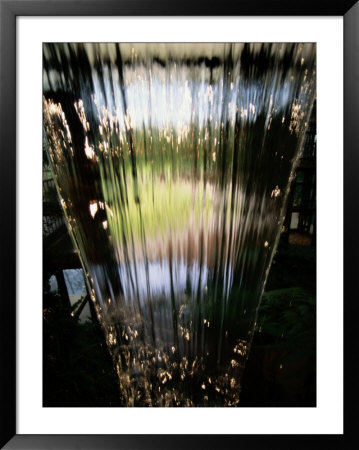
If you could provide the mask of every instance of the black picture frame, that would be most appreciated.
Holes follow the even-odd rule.
[[[327,449],[353,448],[358,412],[357,390],[355,384],[358,373],[358,356],[356,322],[357,315],[356,284],[359,274],[357,261],[359,220],[356,212],[359,160],[359,152],[356,144],[359,140],[359,9],[358,0],[303,0],[299,2],[280,0],[239,0],[234,4],[226,0],[217,1],[167,0],[73,0],[0,0],[0,161],[1,225],[0,251],[2,263],[1,277],[0,322],[0,375],[1,379],[0,402],[1,413],[0,432],[0,446],[7,449],[68,449],[73,448],[96,449],[140,449],[241,448],[245,449],[270,448],[314,449],[323,446]],[[16,428],[16,211],[16,16],[158,16],[203,16],[204,10],[207,16],[342,16],[344,20],[344,323],[345,336],[344,359],[344,435],[285,435],[285,429],[283,435],[58,435],[16,435]]]

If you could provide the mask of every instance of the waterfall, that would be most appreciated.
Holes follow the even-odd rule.
[[[120,396],[125,406],[236,406],[240,404],[241,378],[249,352],[259,305],[284,219],[287,194],[301,151],[304,136],[315,95],[316,44],[192,44],[110,43],[86,44],[47,43],[43,50],[43,120],[49,155],[59,196],[71,235],[83,266],[87,284],[118,375]]]

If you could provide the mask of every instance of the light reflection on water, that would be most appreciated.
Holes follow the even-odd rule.
[[[126,406],[233,406],[239,404],[240,378],[248,355],[258,308],[283,221],[286,196],[300,150],[315,93],[315,46],[311,44],[201,45],[201,54],[195,44],[167,44],[158,48],[149,44],[85,44],[45,44],[44,49],[44,122],[50,157],[60,197],[75,244],[79,250],[89,289],[119,377],[121,398]]]

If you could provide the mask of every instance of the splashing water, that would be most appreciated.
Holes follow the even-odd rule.
[[[286,197],[300,151],[315,94],[315,44],[44,44],[44,133],[61,202],[85,271],[89,290],[118,374],[121,397],[125,406],[234,406],[239,404],[240,380],[249,351],[258,308],[283,222]]]

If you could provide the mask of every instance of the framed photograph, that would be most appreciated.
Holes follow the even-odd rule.
[[[1,343],[1,445],[5,448],[220,448],[224,446],[265,447],[351,448],[356,414],[348,414],[355,405],[355,302],[347,302],[354,292],[357,218],[354,211],[358,129],[358,4],[354,0],[338,3],[239,2],[236,6],[155,1],[23,2],[1,0],[1,90],[0,115],[3,210],[1,250],[4,256]]]

